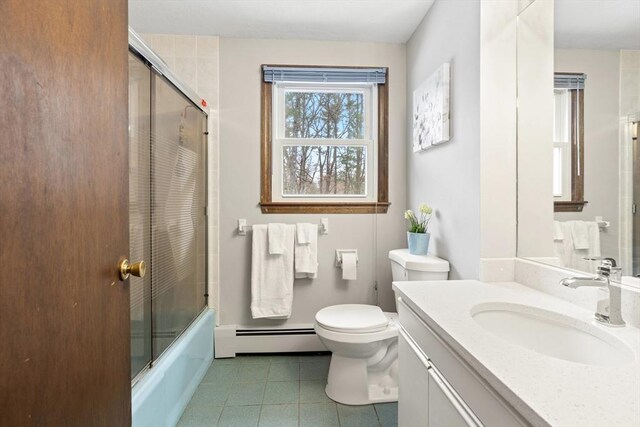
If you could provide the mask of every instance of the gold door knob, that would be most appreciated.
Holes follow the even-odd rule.
[[[121,280],[125,280],[129,278],[129,274],[141,278],[145,276],[146,270],[146,265],[144,261],[140,261],[136,263],[130,264],[128,259],[122,259],[119,264],[119,272]]]

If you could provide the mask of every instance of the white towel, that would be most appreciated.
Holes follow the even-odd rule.
[[[588,238],[588,249],[576,249],[573,237],[574,221],[566,221],[561,223],[564,240],[558,241],[554,241],[554,250],[555,256],[562,260],[561,265],[568,268],[595,273],[595,268],[599,262],[586,260],[584,258],[601,257],[600,240],[600,231],[596,222],[591,221],[585,223],[586,231]]]
[[[589,252],[588,250],[589,257],[601,257],[600,229],[598,223],[594,221],[587,221],[587,231],[589,238]],[[596,263],[599,264],[599,262]]]
[[[578,250],[589,249],[589,234],[588,232],[587,223],[583,221],[571,221],[571,227],[574,249]]]
[[[317,225],[305,223],[296,223],[296,238],[297,243],[303,245],[311,243],[312,236],[317,236]]]
[[[278,223],[268,223],[268,246],[269,254],[274,255],[279,254],[283,254],[285,250],[285,246],[284,241],[287,225]]]
[[[283,253],[276,255],[269,254],[268,246],[269,242],[267,225],[253,225],[251,280],[251,310],[253,318],[262,318],[285,319],[291,316],[293,297],[293,281],[294,245],[295,225],[290,225],[285,227],[283,239]]]
[[[553,237],[554,241],[560,241],[564,240],[564,234],[562,228],[562,223],[559,221],[554,221]]]
[[[295,261],[295,278],[317,278],[317,271],[318,267],[317,254],[318,228],[317,224],[301,223],[297,223],[296,228]]]
[[[573,246],[573,242],[571,230],[571,225],[565,221],[559,222],[563,239],[561,240],[556,240],[555,237],[553,242],[554,248],[554,256],[561,260],[560,266],[566,267],[570,267],[572,260],[572,255],[574,251]]]

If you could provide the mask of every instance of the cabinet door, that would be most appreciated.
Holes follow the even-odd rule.
[[[422,352],[418,349],[413,350],[415,346],[401,329],[399,336],[398,356],[399,378],[399,394],[398,425],[404,427],[427,427],[429,424],[429,384],[428,363]]]
[[[480,421],[473,415],[471,411],[461,399],[433,366],[428,370],[429,378],[428,392],[429,400],[428,404],[429,410],[428,418],[430,427],[458,427],[481,426]]]

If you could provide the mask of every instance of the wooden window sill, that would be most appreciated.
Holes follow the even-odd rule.
[[[387,213],[390,203],[386,202],[374,203],[301,203],[279,202],[271,202],[269,203],[260,203],[262,213],[269,214],[278,213],[305,214],[318,214],[322,213],[333,214],[356,214],[379,213]]]
[[[554,202],[554,212],[582,212],[583,208],[589,202],[585,201],[560,201],[558,202]]]

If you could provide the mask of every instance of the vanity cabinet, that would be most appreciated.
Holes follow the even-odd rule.
[[[458,396],[447,386],[446,382],[430,363],[420,349],[416,347],[409,336],[402,332],[399,337],[399,351],[400,381],[402,385],[399,389],[399,426],[421,426],[464,427],[481,425],[474,419],[475,417]]]
[[[398,310],[400,323],[399,346],[399,410],[398,419],[400,427],[452,427],[485,426],[516,427],[529,425],[520,415],[467,364],[428,326],[406,302],[398,298]]]
[[[398,397],[398,426],[420,426],[427,425],[429,413],[428,411],[429,383],[428,365],[426,359],[421,354],[414,351],[405,334],[401,331],[399,335],[398,352],[399,380]]]

